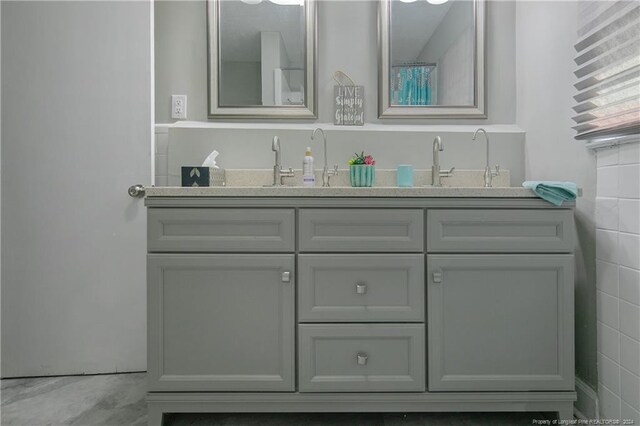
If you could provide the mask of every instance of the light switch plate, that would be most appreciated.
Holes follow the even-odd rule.
[[[171,103],[171,118],[176,119],[187,119],[187,95],[172,95],[171,98],[172,102]]]

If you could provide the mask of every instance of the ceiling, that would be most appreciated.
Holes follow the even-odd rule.
[[[391,54],[393,63],[415,61],[422,51],[434,32],[449,10],[453,1],[451,0],[439,5],[433,5],[424,0],[420,0],[410,3],[405,3],[398,0],[393,0],[391,8]]]
[[[221,50],[223,61],[248,61],[259,62],[261,58],[261,44],[260,33],[264,31],[276,31],[281,33],[292,67],[304,67],[304,8],[297,5],[279,5],[266,1],[252,5],[236,0],[221,1],[220,17],[221,23],[220,32]]]

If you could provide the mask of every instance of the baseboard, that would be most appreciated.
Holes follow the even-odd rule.
[[[597,392],[580,379],[576,378],[576,386],[577,400],[574,405],[574,414],[577,418],[582,420],[593,419],[599,419],[599,404]]]
[[[1,380],[29,379],[44,378],[68,377],[89,376],[117,375],[133,374],[146,373],[146,371],[138,370],[134,370],[132,371],[109,372],[99,373],[86,373],[64,374],[40,375],[12,376],[6,377],[1,377],[0,381]]]

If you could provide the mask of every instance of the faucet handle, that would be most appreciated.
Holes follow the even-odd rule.
[[[453,167],[447,171],[440,171],[440,176],[443,177],[450,177],[453,173],[455,169],[455,167]]]
[[[500,167],[499,165],[495,165],[495,171],[492,171],[492,176],[499,176],[500,174]]]
[[[327,186],[330,186],[330,179],[332,176],[336,176],[338,173],[338,164],[334,164],[334,166],[333,170],[329,170],[327,173]]]
[[[287,178],[291,178],[295,177],[295,173],[293,169],[292,168],[288,168],[288,170],[281,169],[280,174],[280,184],[283,185],[284,185],[284,179]]]

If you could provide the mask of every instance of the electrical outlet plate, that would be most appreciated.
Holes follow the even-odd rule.
[[[172,102],[171,103],[171,118],[176,119],[187,119],[187,95],[172,95],[171,98]]]

